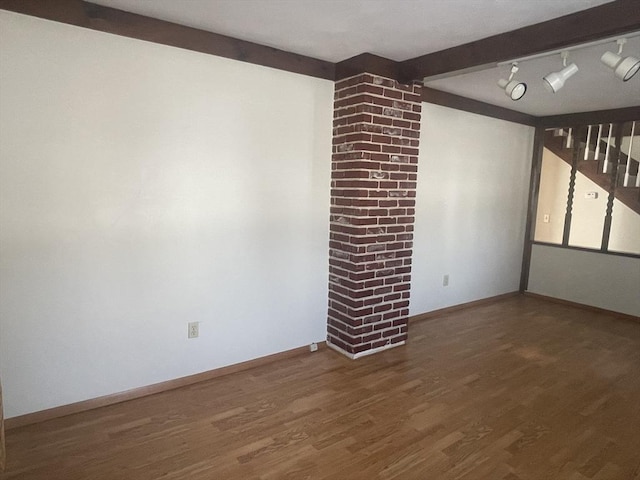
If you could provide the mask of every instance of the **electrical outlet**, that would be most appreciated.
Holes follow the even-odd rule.
[[[309,347],[310,351],[310,352],[314,352],[318,350],[318,346],[317,343],[311,343]]]
[[[197,338],[199,335],[199,322],[190,322],[188,325],[188,338]]]
[[[442,285],[446,287],[447,286],[449,285],[449,274],[445,274],[443,277],[443,280]]]
[[[549,223],[550,221],[550,215],[548,214],[544,214],[543,217],[543,222],[545,223]]]

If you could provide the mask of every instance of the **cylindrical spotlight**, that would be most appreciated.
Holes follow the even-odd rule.
[[[515,101],[521,99],[525,94],[527,89],[527,85],[523,82],[519,82],[513,79],[515,75],[519,69],[518,62],[513,62],[511,66],[510,74],[508,79],[499,79],[498,84],[505,92],[505,94]]]
[[[515,101],[521,99],[525,94],[527,89],[527,85],[525,83],[514,80],[509,81],[505,79],[499,79],[498,84],[501,88],[505,90],[505,94]]]
[[[616,76],[626,82],[634,76],[640,69],[640,60],[632,56],[624,57],[624,59],[621,55],[608,51],[602,55],[601,59],[602,63],[611,68]]]
[[[544,83],[545,88],[550,92],[555,93],[563,87],[566,80],[578,72],[579,69],[575,63],[572,63],[564,68],[558,72],[553,72],[543,77]]]

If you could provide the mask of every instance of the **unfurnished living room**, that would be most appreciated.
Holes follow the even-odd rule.
[[[282,480],[640,480],[640,0],[0,0],[0,480],[146,480],[161,479]]]

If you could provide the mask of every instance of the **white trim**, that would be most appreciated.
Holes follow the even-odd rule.
[[[346,351],[340,347],[331,343],[329,339],[327,339],[326,344],[329,347],[353,360],[366,356],[370,355],[399,346],[405,345],[406,341],[403,341],[395,343],[391,343],[378,347],[354,354],[350,353]]]

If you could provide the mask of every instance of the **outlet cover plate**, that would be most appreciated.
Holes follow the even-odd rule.
[[[190,322],[188,325],[188,338],[197,338],[199,335],[199,322]]]

